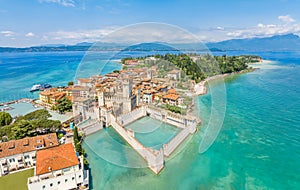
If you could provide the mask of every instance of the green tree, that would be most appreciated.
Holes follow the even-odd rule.
[[[49,119],[47,118],[51,117],[51,115],[48,111],[44,109],[39,109],[41,110],[37,110],[29,113],[23,116],[18,117],[16,120],[16,122],[20,121],[21,120],[34,120]]]
[[[79,142],[79,138],[78,129],[76,125],[74,129],[73,140],[75,145]]]
[[[73,86],[74,84],[74,82],[73,81],[69,81],[68,84],[68,86]]]
[[[12,129],[13,133],[14,139],[21,139],[27,136],[31,136],[32,132],[32,131],[34,128],[30,123],[29,121],[25,120],[20,120],[19,122],[14,125]]]
[[[56,107],[59,112],[62,113],[69,111],[73,110],[72,109],[72,102],[66,97],[65,97],[61,99],[56,102],[58,103]]]
[[[0,126],[3,126],[8,125],[12,122],[12,118],[10,114],[6,112],[0,112]]]

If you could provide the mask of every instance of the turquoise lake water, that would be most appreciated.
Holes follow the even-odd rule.
[[[100,146],[95,146],[91,149],[87,148],[92,169],[93,189],[250,189],[299,189],[300,185],[300,105],[299,93],[300,58],[275,56],[276,64],[261,66],[261,69],[251,73],[227,77],[225,80],[226,112],[222,128],[214,144],[203,154],[199,154],[199,145],[210,118],[212,100],[210,93],[198,99],[203,124],[200,129],[180,151],[176,156],[166,161],[164,169],[157,177],[148,169],[139,164],[140,169],[129,167],[134,167],[130,161],[126,166],[126,160],[122,160],[122,165],[117,162],[112,162],[108,159],[104,159],[94,154],[93,150]],[[221,80],[212,81],[210,92],[225,85]],[[99,133],[88,137],[86,142],[90,145],[94,144],[93,138],[97,139]],[[114,133],[116,139],[120,138]]]
[[[150,147],[154,149],[158,150],[163,147],[163,144],[166,144],[181,130],[173,126],[165,123],[155,119],[146,116],[126,126],[126,128],[132,129],[135,133],[135,138],[140,142],[146,147]]]
[[[211,189],[274,189],[278,190],[287,189],[299,189],[300,183],[300,52],[285,52],[281,53],[267,52],[231,52],[227,54],[257,54],[276,63],[260,66],[261,69],[245,74],[227,77],[224,84],[222,80],[216,80],[211,83],[209,93],[198,98],[198,103],[203,124],[198,132],[179,148],[176,154],[166,161],[164,170],[157,176],[147,169],[145,161],[129,146],[123,140],[113,129],[109,128],[87,137],[84,145],[91,168],[91,185],[93,189]],[[26,91],[35,83],[51,81],[54,85],[63,85],[73,78],[83,54],[79,52],[66,52],[62,53],[23,53],[0,54],[0,101],[18,97],[28,97],[33,96]],[[220,132],[212,146],[203,154],[199,154],[199,145],[210,120],[210,124],[222,120],[222,118],[210,118],[212,102],[225,97],[226,103],[226,109],[224,121]],[[212,99],[211,93],[224,88],[224,93]],[[109,70],[118,68],[117,63],[111,63]],[[99,60],[99,64],[104,63],[106,58]],[[65,66],[63,72],[58,66]],[[221,105],[215,109],[225,109]],[[92,72],[99,73],[99,69]]]

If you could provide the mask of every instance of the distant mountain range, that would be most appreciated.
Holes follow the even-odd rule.
[[[300,50],[300,39],[298,35],[292,34],[287,34],[285,35],[278,35],[270,37],[262,38],[257,38],[239,39],[235,39],[214,43],[209,43],[206,45],[210,48],[215,48],[228,51],[229,50],[235,50],[256,51],[293,51]]]
[[[167,51],[186,50],[190,50],[207,51],[207,49],[204,45],[199,43],[181,44],[170,44],[157,42],[149,43],[144,43],[136,45],[129,46],[128,44],[108,43],[95,43],[83,42],[75,45],[53,44],[32,47],[20,48],[4,47],[0,47],[0,52],[36,52],[59,51],[88,51],[86,50],[94,51],[101,50],[114,51],[118,50],[129,51]],[[300,50],[300,37],[294,34],[288,34],[284,35],[277,35],[270,37],[258,38],[236,39],[228,40],[220,42],[212,43],[207,43],[205,44],[210,51],[232,51],[236,50],[245,51],[296,51]]]

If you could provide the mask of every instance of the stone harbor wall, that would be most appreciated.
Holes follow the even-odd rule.
[[[200,121],[196,118],[192,116],[187,116],[175,113],[170,112],[170,111],[159,108],[152,106],[147,106],[146,109],[147,115],[151,116],[150,117],[161,121],[176,127],[179,128],[185,129],[184,128],[188,127],[186,126],[195,125],[193,124],[197,125]]]
[[[141,108],[137,108],[130,112],[125,114],[123,114],[117,117],[117,119],[118,123],[119,123],[123,126],[125,126],[137,120],[138,119],[143,117],[146,116],[146,108],[144,107],[139,107]]]
[[[196,125],[189,125],[189,126],[181,130],[171,141],[163,146],[164,151],[164,155],[166,156],[170,156],[183,141],[187,138],[189,134],[191,134],[195,133],[196,129]]]
[[[96,121],[88,125],[81,128],[80,129],[84,134],[85,135],[89,135],[98,131],[102,129],[103,129],[103,127],[101,123],[102,122]]]
[[[134,132],[130,130],[125,129],[122,125],[118,123],[112,114],[111,115],[111,120],[110,124],[127,142],[133,148],[146,160],[149,168],[156,174],[158,174],[164,167],[164,157],[163,150],[162,147],[159,151],[144,147],[141,143],[134,138]]]

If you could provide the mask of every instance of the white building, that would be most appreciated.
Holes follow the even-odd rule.
[[[50,134],[22,139],[18,140],[13,140],[8,142],[4,142],[0,143],[0,176],[2,176],[21,169],[34,167],[36,163],[36,154],[37,150],[45,148],[53,147],[58,145],[57,137],[55,133]]]
[[[148,90],[144,92],[143,97],[143,102],[146,103],[152,103],[153,96],[151,91],[149,90]]]
[[[179,80],[181,78],[181,74],[180,70],[173,70],[169,72],[168,71],[168,75],[167,73],[168,78],[175,80]]]
[[[47,149],[37,151],[36,161],[35,176],[28,179],[28,190],[48,190],[61,189],[65,190],[70,189],[88,189],[88,185],[89,175],[88,170],[84,170],[82,157],[77,157],[74,148],[72,144],[70,143]]]

